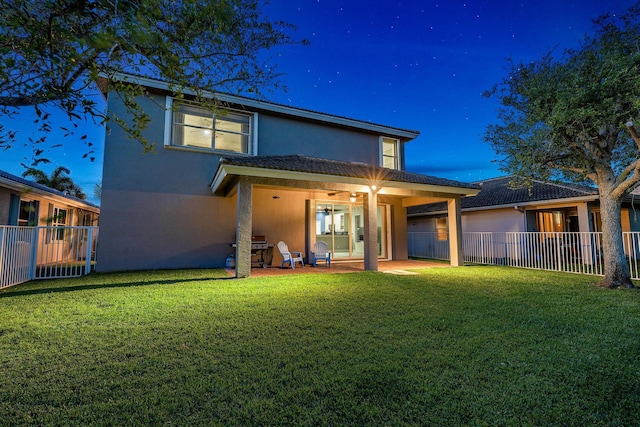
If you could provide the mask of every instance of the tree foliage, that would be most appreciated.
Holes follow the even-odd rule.
[[[105,120],[103,103],[87,94],[99,77],[112,78],[122,73],[160,79],[170,84],[178,94],[188,87],[201,94],[203,90],[261,94],[267,89],[278,86],[278,75],[262,52],[275,46],[295,42],[288,34],[292,26],[282,22],[270,22],[261,12],[262,0],[0,0],[0,106],[5,115],[15,114],[20,107],[30,106],[35,109],[39,130],[49,132],[52,128],[50,109],[57,106],[69,117],[71,124],[61,126],[71,136],[81,120],[101,121]],[[148,119],[134,99],[145,91],[135,84],[114,81],[114,89],[126,99],[126,104],[134,115],[134,123],[125,130],[134,138],[150,149],[150,142],[145,140],[139,131],[147,125]],[[16,129],[1,129],[0,149],[9,147],[16,136]]]
[[[40,184],[67,194],[83,200],[86,199],[86,195],[78,185],[68,176],[71,172],[67,167],[60,166],[52,171],[51,175],[47,175],[44,171],[33,168],[29,168],[21,175],[26,178],[31,177],[36,182]]]
[[[539,59],[528,63],[510,61],[508,76],[490,93],[499,99],[500,105],[498,112],[499,124],[489,125],[484,137],[500,156],[502,169],[514,175],[521,183],[534,178],[547,179],[559,176],[579,181],[590,180],[599,188],[605,246],[606,283],[627,285],[631,283],[628,275],[614,278],[615,270],[626,269],[626,263],[608,263],[624,257],[620,223],[621,200],[640,184],[640,143],[634,123],[640,119],[640,2],[621,15],[607,14],[595,20],[595,33],[585,37],[579,48],[566,50],[560,56],[551,51]],[[607,241],[619,237],[619,241]]]

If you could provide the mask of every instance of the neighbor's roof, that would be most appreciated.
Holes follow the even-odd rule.
[[[413,184],[471,190],[465,194],[475,193],[480,187],[474,184],[460,182],[431,176],[374,166],[364,163],[333,160],[297,155],[278,155],[272,156],[237,157],[221,158],[216,173],[212,187],[217,186],[216,180],[222,180],[221,171],[229,166],[256,170],[260,172],[268,170],[286,172],[297,172],[311,176],[334,176],[375,181],[383,183],[400,183]]]
[[[461,210],[469,210],[514,205],[520,205],[534,202],[555,201],[563,199],[586,198],[594,200],[598,198],[598,192],[596,188],[581,185],[562,183],[550,183],[533,180],[531,189],[525,188],[513,189],[508,186],[513,177],[507,176],[476,182],[482,190],[476,195],[461,198]],[[416,216],[444,211],[448,207],[443,203],[432,203],[408,208],[408,216]]]
[[[216,92],[207,92],[203,95],[227,103],[240,105],[255,109],[317,121],[330,123],[336,125],[349,127],[401,138],[408,140],[414,139],[419,136],[419,131],[415,130],[410,130],[332,114],[275,103],[264,100],[229,94]],[[164,81],[128,74],[116,74],[115,78],[124,81],[130,81],[145,87],[171,92],[173,91],[171,85]],[[195,91],[185,90],[185,94],[196,95]]]
[[[71,205],[77,206],[82,205],[99,210],[99,206],[89,202],[37,183],[9,173],[0,169],[0,186],[9,188],[23,193],[27,191],[32,191],[36,194],[41,195],[50,196],[67,199]]]

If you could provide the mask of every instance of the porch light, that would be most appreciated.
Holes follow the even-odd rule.
[[[355,203],[357,199],[357,197],[356,193],[351,193],[350,197],[349,199],[351,203]]]
[[[372,191],[376,191],[377,190],[377,186],[375,185],[371,185],[370,187]]]

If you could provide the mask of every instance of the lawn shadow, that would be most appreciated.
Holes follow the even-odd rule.
[[[105,274],[95,273],[87,276],[69,279],[54,279],[43,281],[42,286],[32,287],[22,290],[16,290],[16,288],[22,285],[17,285],[0,291],[0,298],[6,298],[29,295],[37,295],[53,293],[71,292],[98,289],[134,287],[154,285],[168,285],[189,282],[198,282],[234,279],[230,276],[222,276],[212,275],[209,277],[204,277],[180,278],[159,280],[156,278],[150,278],[146,280],[137,280],[121,282],[98,283],[74,285],[64,285],[70,280],[80,280],[84,278],[97,278],[103,275],[106,279],[123,273],[107,273]],[[34,280],[23,284],[29,286],[34,286]],[[49,285],[55,285],[56,282],[63,282],[58,286],[46,286]],[[158,271],[154,271],[154,275],[158,276]]]

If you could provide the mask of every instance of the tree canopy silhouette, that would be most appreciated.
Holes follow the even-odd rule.
[[[145,88],[113,78],[123,73],[159,79],[168,83],[178,95],[188,88],[201,95],[205,91],[261,94],[268,89],[278,87],[278,73],[263,52],[276,46],[295,42],[287,33],[294,27],[286,23],[268,20],[261,11],[264,1],[257,0],[0,0],[0,111],[10,117],[25,107],[32,107],[36,114],[37,126],[44,136],[33,141],[33,145],[44,144],[47,135],[57,124],[52,122],[51,108],[55,107],[65,113],[70,121],[59,126],[66,136],[74,135],[80,122],[89,121],[100,123],[109,119],[121,126],[147,149],[152,147],[154,141],[147,141],[140,132],[148,124],[148,118],[135,99],[144,93]],[[102,104],[89,91],[100,78],[111,79],[112,89],[125,98],[127,106],[134,117],[133,123],[129,124],[105,117]],[[18,129],[2,128],[0,132],[0,150],[9,148],[15,140]],[[76,135],[87,144],[88,153],[92,152],[93,142],[87,140],[87,135]],[[41,156],[44,150],[34,149]]]
[[[640,2],[623,14],[605,14],[594,21],[595,35],[587,35],[579,48],[566,50],[558,59],[553,51],[530,63],[511,63],[506,77],[492,92],[500,101],[499,118],[501,123],[490,125],[484,137],[502,157],[501,168],[525,182],[532,178],[549,179],[559,176],[579,181],[589,180],[598,187],[602,221],[605,276],[600,285],[611,287],[633,287],[622,241],[621,208],[623,199],[640,184],[640,141],[635,124],[640,118]]]
[[[71,173],[69,169],[63,166],[60,166],[52,171],[51,175],[47,175],[44,171],[33,168],[29,168],[21,175],[26,178],[33,178],[34,181],[40,184],[67,194],[83,200],[86,199],[86,194],[82,191],[81,187],[74,182],[68,175]]]

